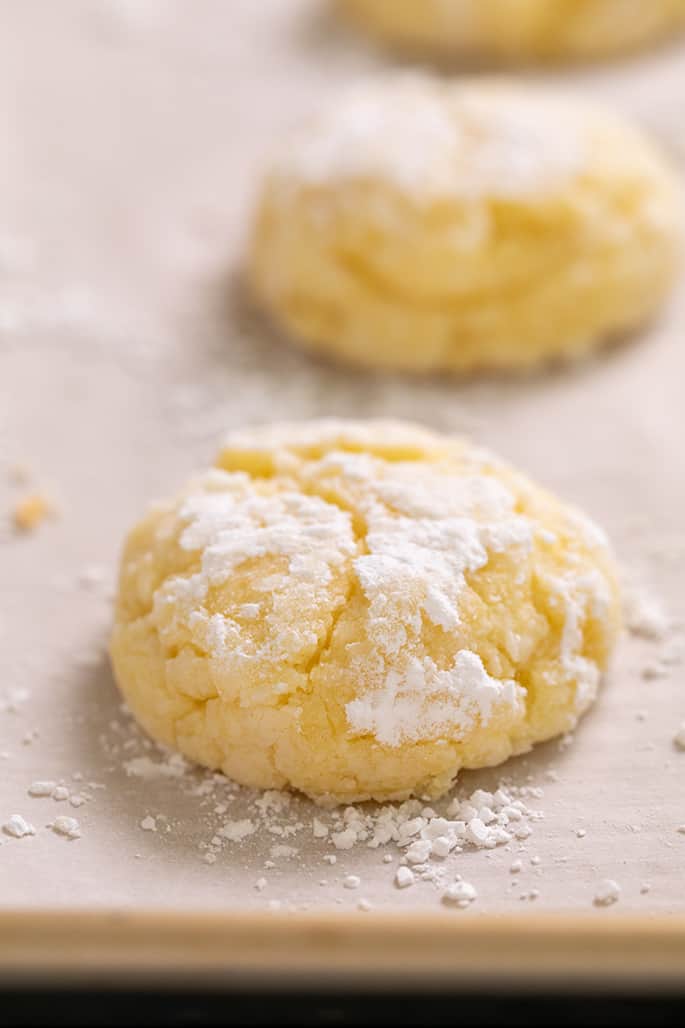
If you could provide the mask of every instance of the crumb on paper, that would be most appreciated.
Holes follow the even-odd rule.
[[[27,793],[32,797],[51,797],[57,787],[57,783],[52,780],[35,780],[30,786]]]
[[[672,624],[657,598],[643,590],[634,587],[626,591],[624,601],[624,615],[627,628],[631,634],[653,641],[659,641],[665,638]]]
[[[395,877],[395,882],[398,888],[402,889],[410,886],[414,884],[415,878],[414,872],[409,868],[403,865],[397,869]]]
[[[619,900],[621,889],[618,883],[611,879],[604,879],[599,885],[596,890],[593,902],[595,906],[609,906],[615,903]]]
[[[12,520],[17,531],[28,533],[33,532],[47,519],[54,516],[56,512],[53,502],[44,494],[39,492],[35,492],[26,495],[17,501],[12,512]]]
[[[60,816],[55,819],[51,826],[53,831],[57,834],[62,835],[70,839],[77,839],[81,837],[80,824],[77,819],[69,816]]]
[[[477,899],[477,891],[471,883],[464,881],[457,881],[447,887],[443,895],[443,902],[461,908],[465,908]]]
[[[26,836],[31,836],[36,834],[36,829],[32,824],[26,821],[22,815],[18,814],[12,814],[2,826],[4,833],[14,838],[22,838]]]

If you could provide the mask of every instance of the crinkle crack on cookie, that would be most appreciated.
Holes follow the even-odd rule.
[[[111,652],[117,680],[134,713],[153,737],[246,785],[269,788],[294,787],[324,802],[439,795],[449,788],[460,769],[494,765],[572,727],[593,700],[620,626],[616,571],[603,534],[585,518],[479,448],[405,423],[323,421],[262,427],[229,435],[212,469],[191,482],[178,498],[155,507],[129,535],[123,556]]]
[[[421,371],[525,368],[554,358],[579,356],[600,343],[638,327],[656,311],[674,280],[682,239],[681,189],[663,158],[641,133],[591,103],[561,98],[545,90],[504,83],[449,83],[418,75],[403,75],[360,84],[321,110],[296,135],[267,176],[259,201],[248,255],[248,273],[254,295],[292,339],[310,349],[363,365]]]
[[[340,10],[381,40],[406,50],[419,51],[441,57],[460,56],[485,57],[508,61],[535,59],[585,60],[633,50],[675,33],[685,25],[685,0],[336,0]]]

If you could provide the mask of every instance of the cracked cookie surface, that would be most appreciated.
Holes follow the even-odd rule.
[[[576,357],[598,344],[634,330],[652,315],[670,288],[677,268],[682,235],[681,186],[658,151],[641,133],[592,103],[558,97],[546,90],[506,83],[452,82],[405,74],[354,86],[304,124],[268,174],[260,197],[249,249],[248,274],[255,296],[295,343],[361,365],[417,371],[526,368],[555,358]]]
[[[159,505],[131,532],[124,549],[111,651],[117,680],[134,713],[153,737],[244,784],[269,788],[291,786],[325,802],[440,795],[463,767],[490,766],[572,727],[593,700],[619,628],[619,602],[614,564],[603,536],[589,521],[483,451],[465,442],[402,423],[320,421],[268,426],[230,435],[212,469],[194,480],[175,500]]]

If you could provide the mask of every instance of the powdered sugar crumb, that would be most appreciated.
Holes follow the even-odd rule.
[[[57,834],[62,835],[70,839],[79,839],[81,834],[80,824],[75,818],[67,816],[60,816],[55,819],[51,826],[53,831]]]
[[[57,786],[57,782],[50,780],[35,780],[30,786],[27,793],[32,797],[51,797]]]
[[[4,833],[12,837],[17,839],[36,834],[36,830],[34,826],[24,819],[23,815],[17,814],[12,814],[2,826]]]
[[[672,625],[672,620],[668,617],[659,601],[652,594],[641,588],[633,586],[625,591],[624,602],[624,614],[626,625],[632,634],[654,641],[663,640],[667,635]]]
[[[414,884],[415,878],[414,871],[403,865],[397,869],[395,876],[395,882],[399,889],[406,888]]]
[[[598,885],[593,901],[596,906],[607,906],[612,905],[618,901],[621,893],[621,889],[617,882],[612,879],[605,879]]]
[[[464,881],[457,881],[446,888],[443,894],[443,902],[453,905],[459,908],[465,908],[477,899],[477,891],[471,883]]]
[[[169,754],[165,759],[157,761],[147,756],[139,756],[124,762],[124,769],[128,775],[148,780],[153,780],[157,778],[180,778],[189,767],[188,762],[179,754]]]

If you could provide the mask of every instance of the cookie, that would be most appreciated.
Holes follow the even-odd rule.
[[[326,803],[441,795],[462,769],[495,765],[573,727],[595,696],[620,626],[616,569],[605,538],[592,523],[489,454],[465,442],[403,423],[318,421],[270,426],[232,434],[211,469],[192,481],[175,499],[157,506],[131,532],[124,547],[111,649],[115,674],[126,701],[145,729],[156,739],[248,786],[295,789]]]
[[[638,49],[677,32],[685,25],[685,0],[337,0],[342,12],[363,28],[381,40],[403,50],[442,57],[475,57],[508,61],[535,60],[587,60]]]
[[[591,103],[557,98],[545,91],[500,83],[451,84],[419,76],[402,76],[356,87],[306,125],[268,175],[261,194],[250,247],[249,276],[255,296],[293,340],[312,350],[365,366],[416,371],[526,368],[558,357],[577,357],[600,343],[639,327],[657,310],[675,278],[682,233],[679,183],[655,148],[639,132]]]

